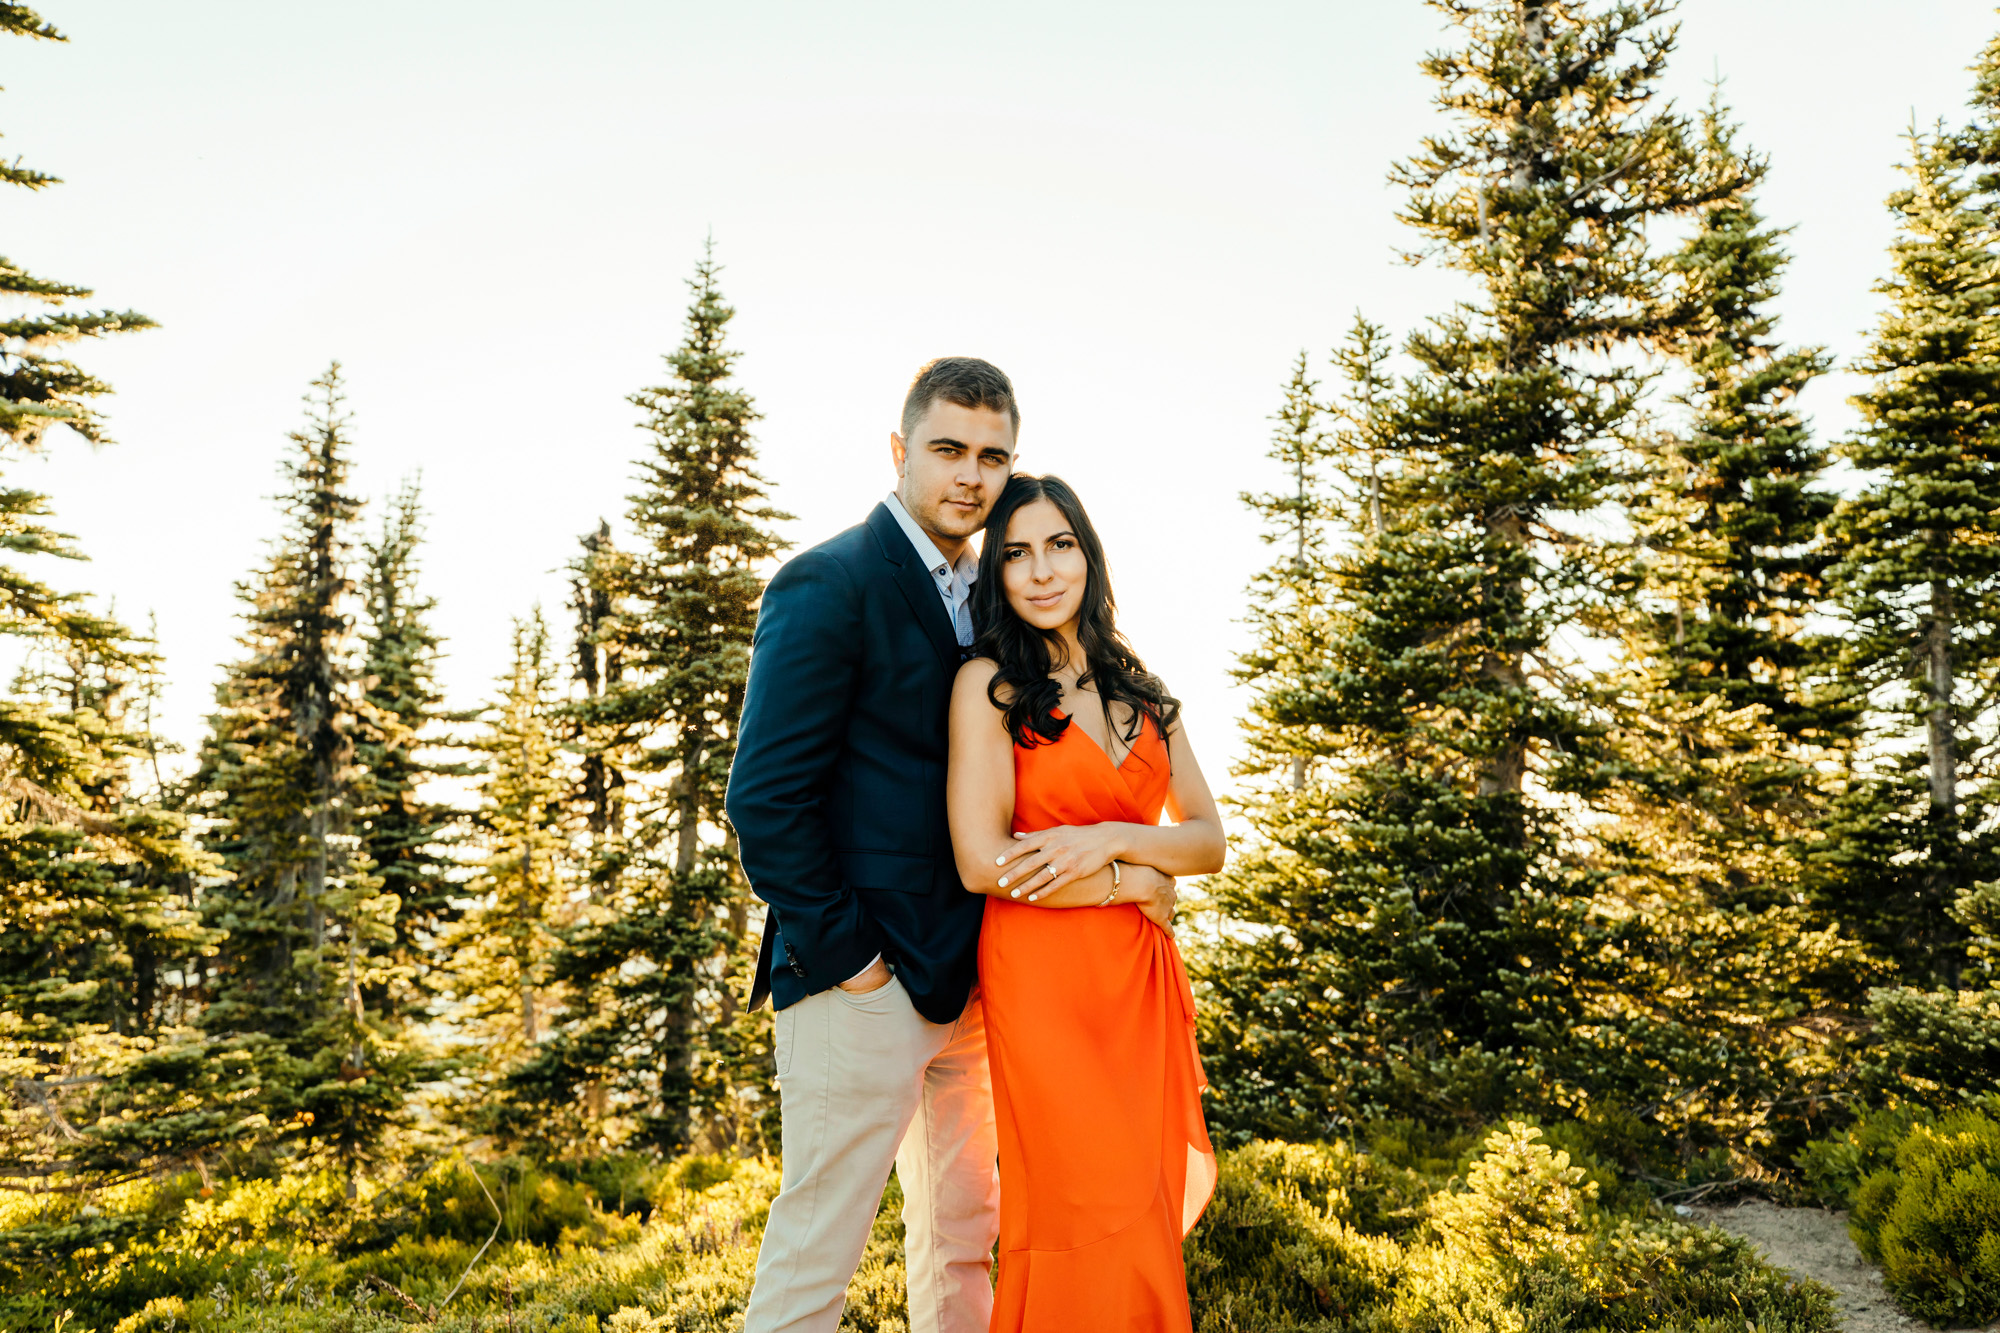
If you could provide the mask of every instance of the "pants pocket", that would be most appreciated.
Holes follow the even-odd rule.
[[[778,1011],[774,1017],[774,1043],[775,1077],[781,1081],[789,1071],[795,1043],[795,1031],[798,1003]]]
[[[908,1001],[899,979],[893,973],[885,984],[870,991],[858,994],[836,987],[834,992],[844,1004],[851,1008],[867,1013],[880,1013],[892,1011],[898,1002],[907,1005]]]

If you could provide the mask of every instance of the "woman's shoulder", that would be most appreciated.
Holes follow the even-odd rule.
[[[976,656],[965,660],[959,667],[954,684],[954,696],[972,692],[985,696],[994,678],[999,671],[999,663],[990,657]]]
[[[1011,706],[1016,696],[1017,682],[1002,675],[1000,663],[991,657],[978,656],[961,663],[954,685],[953,698],[976,698],[991,704],[997,710],[1004,710]]]
[[[998,662],[987,656],[974,656],[961,663],[955,678],[955,688],[962,688],[971,685],[983,688],[999,670]]]

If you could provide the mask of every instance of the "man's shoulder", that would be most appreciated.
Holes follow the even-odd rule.
[[[880,558],[880,546],[868,523],[864,520],[830,537],[800,553],[799,560],[814,556],[850,567],[863,558]]]
[[[792,588],[812,585],[853,590],[863,582],[872,563],[880,563],[882,558],[879,544],[865,520],[800,552],[782,564],[772,577],[767,591],[781,594]]]
[[[781,566],[777,576],[782,576],[788,571],[815,571],[821,574],[830,573],[836,568],[852,576],[866,572],[869,562],[879,563],[882,559],[881,543],[866,520],[828,538],[798,553]]]

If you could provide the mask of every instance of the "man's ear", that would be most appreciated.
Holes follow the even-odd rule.
[[[907,446],[903,437],[898,433],[892,431],[890,437],[892,464],[899,478],[903,475],[907,456]]]

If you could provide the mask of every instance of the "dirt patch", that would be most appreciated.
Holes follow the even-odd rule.
[[[1752,1199],[1734,1207],[1695,1208],[1689,1220],[1715,1225],[1750,1240],[1773,1265],[1826,1285],[1836,1293],[1842,1328],[1849,1333],[1900,1333],[1929,1327],[1899,1311],[1884,1289],[1879,1272],[1862,1258],[1846,1230],[1847,1213],[1820,1209],[1783,1207]]]

